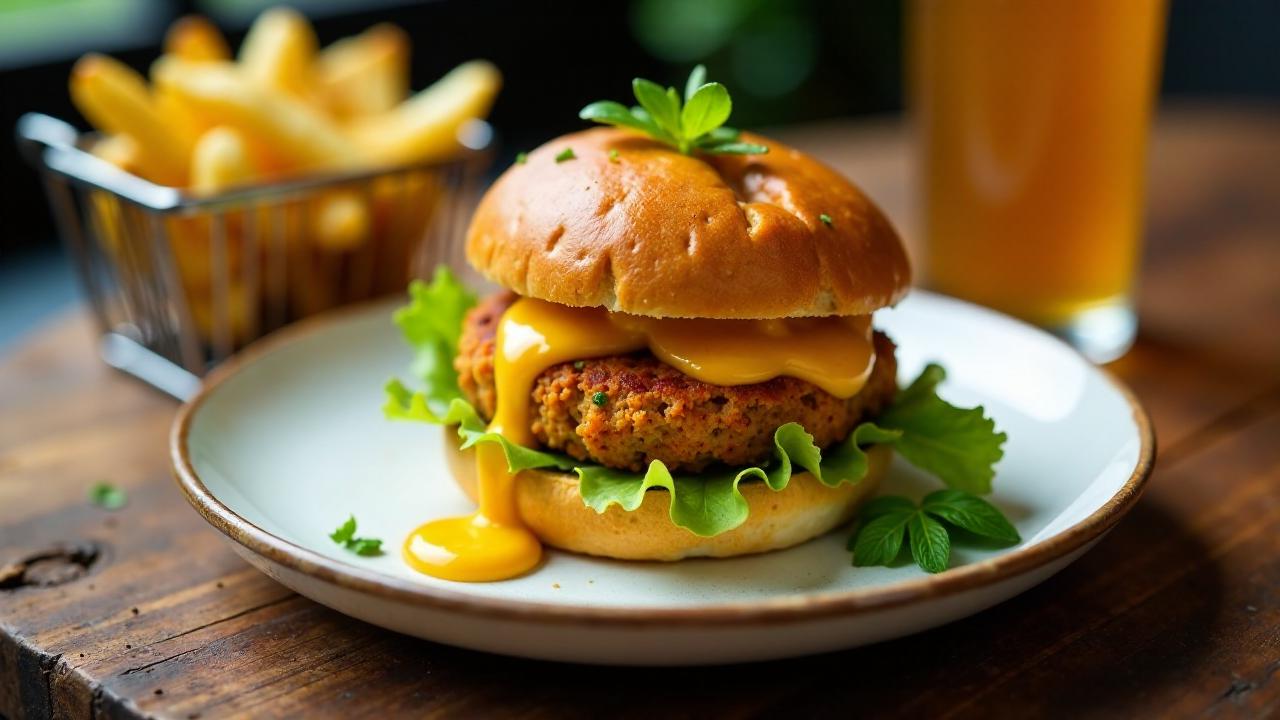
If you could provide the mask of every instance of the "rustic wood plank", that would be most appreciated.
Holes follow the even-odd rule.
[[[52,545],[91,546],[100,551],[85,576],[60,586],[0,588],[0,713],[15,717],[382,717],[393,714],[572,716],[818,714],[861,712],[906,715],[1196,715],[1255,717],[1280,712],[1280,473],[1280,313],[1274,269],[1280,266],[1280,122],[1275,115],[1190,110],[1162,122],[1153,153],[1151,241],[1140,302],[1144,331],[1137,349],[1113,368],[1133,385],[1153,414],[1163,448],[1149,495],[1094,551],[1049,582],[993,610],[927,634],[852,652],[756,666],[687,670],[583,668],[498,658],[403,637],[353,621],[292,594],[241,562],[218,535],[187,508],[169,480],[163,445],[175,404],[104,368],[95,358],[88,321],[79,314],[40,333],[0,361],[0,567]],[[900,128],[887,124],[855,129],[834,123],[804,132],[825,159],[861,180],[890,211],[902,215],[909,173]],[[130,490],[130,505],[115,514],[87,504],[86,489],[104,478]]]

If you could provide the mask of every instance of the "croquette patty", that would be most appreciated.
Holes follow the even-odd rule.
[[[656,458],[673,471],[698,472],[715,463],[737,466],[766,462],[772,455],[774,430],[786,422],[799,422],[822,448],[844,439],[863,418],[877,414],[890,402],[896,390],[896,364],[893,344],[885,334],[874,332],[876,359],[869,381],[858,394],[844,401],[803,380],[782,376],[762,383],[734,386],[718,386],[695,380],[645,352],[562,363],[546,369],[532,386],[531,429],[541,443],[577,459],[638,472]],[[487,420],[495,411],[494,357],[495,335],[499,319],[517,297],[511,292],[502,292],[484,299],[466,316],[455,365],[462,391]]]

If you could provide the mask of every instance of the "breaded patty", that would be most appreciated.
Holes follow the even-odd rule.
[[[533,383],[530,421],[532,431],[542,444],[581,460],[636,472],[658,458],[672,471],[698,472],[715,463],[737,466],[767,462],[772,455],[774,430],[787,422],[800,422],[822,448],[844,439],[859,421],[884,409],[896,391],[896,366],[893,343],[881,332],[874,333],[876,361],[866,386],[854,397],[842,401],[810,383],[790,377],[779,377],[762,383],[733,386],[712,385],[689,377],[645,352],[562,363],[548,368]],[[517,296],[503,291],[481,301],[466,317],[456,362],[461,390],[487,420],[495,411],[494,358],[495,335],[499,319]]]

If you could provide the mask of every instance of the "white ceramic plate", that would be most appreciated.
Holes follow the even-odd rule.
[[[419,575],[400,562],[400,539],[425,519],[469,512],[470,504],[446,473],[440,428],[383,420],[381,387],[390,376],[406,376],[410,352],[389,320],[390,305],[367,307],[302,323],[268,339],[221,369],[176,419],[170,443],[177,480],[193,505],[250,563],[301,594],[367,622],[438,642],[518,656],[593,663],[676,665],[762,660],[845,648],[918,632],[980,611],[1039,583],[1086,551],[1133,505],[1151,468],[1155,443],[1145,414],[1128,390],[1053,337],[1022,323],[971,305],[917,291],[897,308],[877,314],[877,324],[897,341],[903,381],[934,359],[949,369],[942,393],[958,405],[984,404],[1009,437],[992,496],[1025,538],[1020,546],[998,550],[956,549],[949,571],[932,577],[914,567],[852,568],[842,531],[781,552],[726,560],[689,560],[673,564],[614,562],[552,551],[543,567],[519,579],[489,584],[456,584]],[[330,541],[327,534],[354,512],[362,533],[384,538],[391,552],[376,558],[357,558]],[[916,494],[937,485],[896,460],[883,491]]]

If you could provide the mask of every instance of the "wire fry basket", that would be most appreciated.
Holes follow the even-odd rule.
[[[410,278],[423,277],[439,264],[465,269],[459,238],[478,194],[478,180],[491,159],[489,126],[473,120],[462,155],[449,161],[292,180],[205,196],[151,183],[124,171],[86,151],[93,136],[80,136],[72,126],[49,116],[28,113],[17,123],[18,140],[29,160],[39,169],[57,226],[74,262],[101,332],[100,354],[107,363],[183,400],[195,394],[206,371],[254,339],[295,320],[336,306],[402,292]]]

